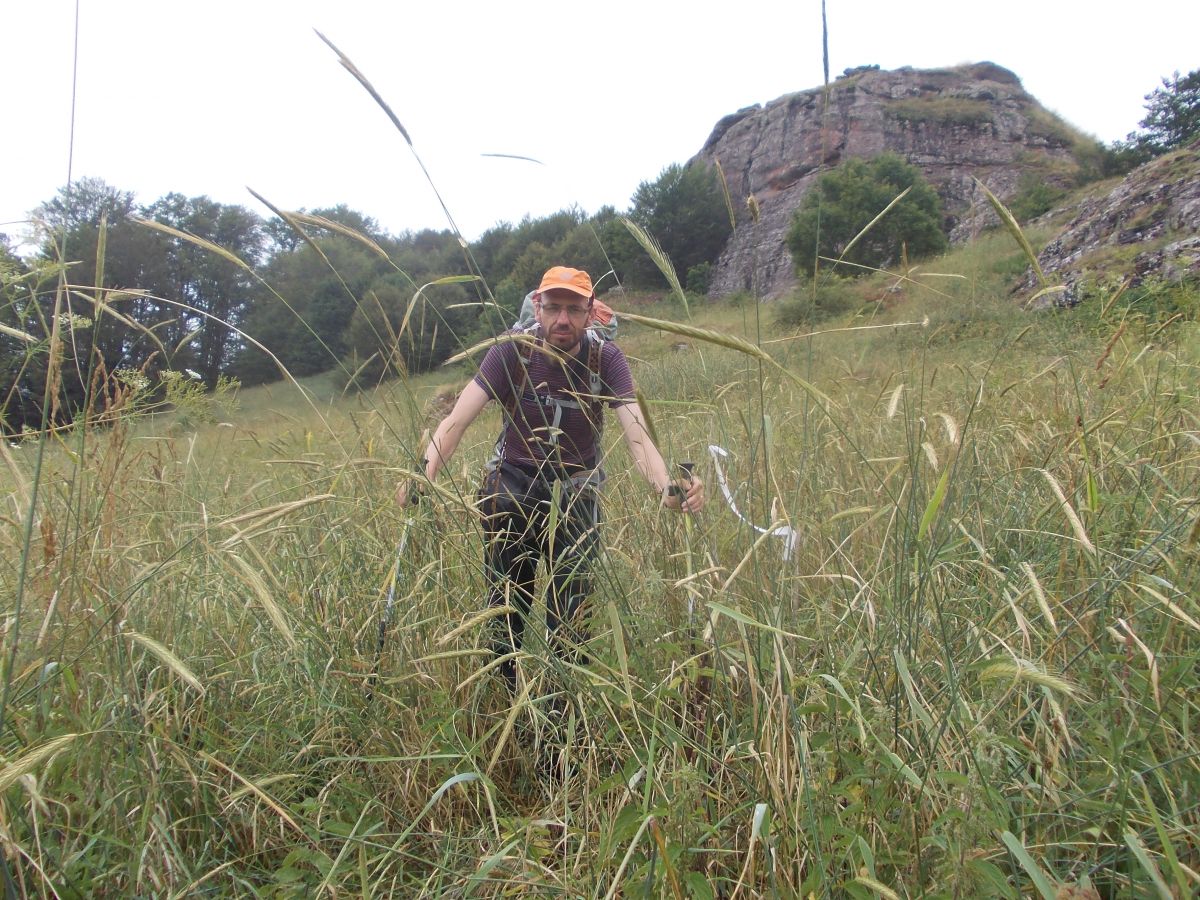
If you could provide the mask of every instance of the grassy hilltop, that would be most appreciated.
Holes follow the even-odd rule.
[[[486,669],[479,526],[470,504],[500,418],[493,412],[474,428],[435,496],[414,511],[395,508],[391,494],[422,452],[421,435],[471,370],[468,364],[346,395],[326,376],[142,417],[136,395],[113,397],[114,423],[0,450],[0,535],[6,597],[0,831],[11,891],[20,896],[947,896],[1189,896],[1200,888],[1200,524],[1200,345],[1194,296],[1105,293],[1068,312],[1023,314],[1006,291],[1026,261],[1006,234],[992,234],[904,276],[877,276],[838,295],[846,312],[806,337],[797,312],[753,304],[675,306],[631,297],[621,310],[714,331],[687,336],[624,321],[620,334],[668,461],[693,460],[709,486],[710,504],[692,525],[661,510],[634,475],[610,420],[605,553],[592,606],[593,663],[570,669],[548,657],[536,626],[527,637],[523,690],[511,704]],[[796,529],[795,553],[739,521],[721,496],[709,444],[730,452],[721,462],[740,512],[757,527]],[[552,734],[544,716],[553,691],[569,700],[565,734]],[[393,583],[396,609],[376,668],[380,624]],[[767,360],[730,345],[733,336],[762,348]]]

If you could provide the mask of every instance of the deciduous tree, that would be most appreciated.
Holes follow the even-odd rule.
[[[643,182],[634,193],[629,217],[652,235],[669,257],[682,280],[693,267],[716,262],[731,232],[728,210],[716,169],[696,161],[686,165],[673,164],[665,168],[655,180]],[[620,274],[636,285],[662,284],[662,277],[654,263],[618,222],[605,230]]]

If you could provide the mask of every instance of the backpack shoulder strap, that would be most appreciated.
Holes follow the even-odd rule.
[[[586,333],[588,337],[588,354],[589,392],[591,399],[591,410],[594,423],[599,423],[602,412],[601,388],[603,384],[601,376],[601,366],[604,346],[606,342],[605,338],[593,329],[588,329]]]
[[[533,354],[532,341],[514,341],[517,347],[510,363],[508,374],[511,391],[510,395],[504,405],[507,417],[505,425],[515,417],[520,401],[521,396],[529,379],[528,366]],[[527,334],[537,338],[540,327],[536,323],[530,327],[513,329],[508,333],[515,334]]]

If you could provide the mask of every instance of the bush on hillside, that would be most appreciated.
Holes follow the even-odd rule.
[[[1049,211],[1066,196],[1067,191],[1046,178],[1041,172],[1025,172],[1019,179],[1016,194],[1008,204],[1009,209],[1019,222],[1024,223]]]
[[[794,216],[786,241],[800,276],[811,276],[818,266],[817,257],[838,258],[860,266],[883,267],[900,259],[903,247],[911,259],[944,251],[948,244],[943,228],[939,197],[917,169],[894,154],[883,154],[871,160],[851,159],[821,177],[816,187],[807,194]],[[851,246],[855,237],[905,189],[909,189],[908,194]]]
[[[778,325],[787,328],[805,327],[817,321],[848,313],[860,307],[864,301],[861,291],[853,278],[831,275],[821,277],[819,284],[814,287],[811,281],[803,285],[793,297],[779,304],[775,320]]]

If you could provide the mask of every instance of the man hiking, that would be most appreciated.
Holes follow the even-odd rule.
[[[503,660],[499,668],[510,689],[515,688],[517,674],[514,651],[519,650],[532,598],[538,561],[547,560],[547,631],[556,656],[583,663],[582,646],[588,637],[583,606],[591,590],[593,571],[599,552],[602,406],[613,408],[634,463],[667,509],[697,513],[704,505],[704,485],[700,477],[673,480],[642,419],[627,359],[617,346],[588,330],[595,297],[590,277],[585,271],[555,266],[546,272],[534,297],[535,324],[523,333],[529,338],[500,342],[488,350],[474,379],[465,386],[451,411],[437,428],[424,455],[425,476],[432,482],[455,452],[466,430],[493,398],[506,407],[504,428],[478,496],[484,521],[488,606],[512,606],[514,611],[493,620],[492,648]],[[404,506],[413,498],[414,483],[406,482],[398,489],[397,501]]]

